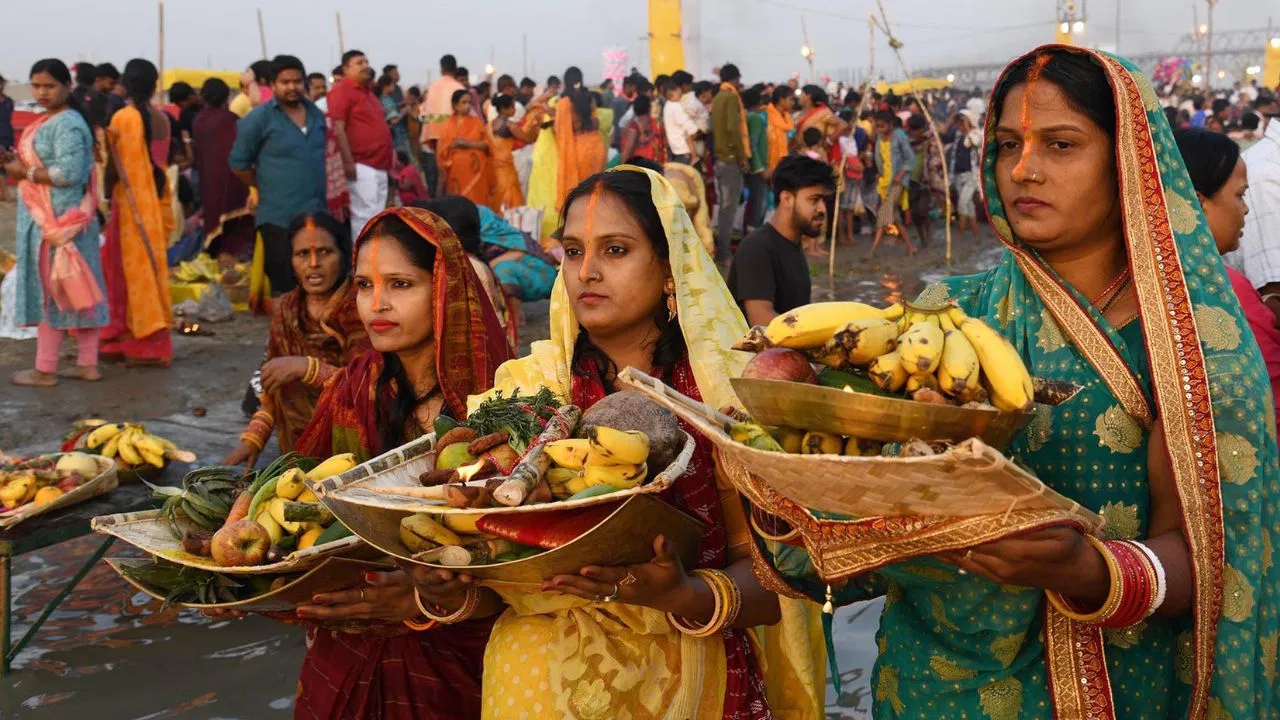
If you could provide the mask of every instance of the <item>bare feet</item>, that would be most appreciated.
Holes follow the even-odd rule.
[[[30,387],[54,387],[57,383],[57,376],[34,369],[28,369],[13,373],[10,378],[10,382],[15,385]]]
[[[75,379],[90,382],[96,382],[102,380],[102,375],[97,366],[75,366],[77,367],[65,369],[59,372],[58,376],[64,378]]]

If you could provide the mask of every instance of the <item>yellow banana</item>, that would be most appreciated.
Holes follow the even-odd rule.
[[[482,516],[476,515],[447,514],[440,517],[440,522],[449,530],[457,534],[477,534],[481,532],[478,528],[477,523]]]
[[[883,354],[874,360],[868,369],[868,377],[883,390],[894,393],[901,391],[906,384],[909,375],[901,362],[900,352],[896,351]]]
[[[944,317],[944,345],[943,354],[937,372],[937,378],[941,390],[953,397],[960,397],[973,388],[980,387],[980,373],[981,369],[978,357],[972,345],[966,336],[956,328],[949,318]]]
[[[882,310],[883,317],[888,320],[893,321],[899,320],[905,313],[905,306],[901,303],[893,303]]]
[[[772,434],[774,438],[782,448],[784,452],[791,454],[800,454],[804,436],[804,431],[793,428],[785,427],[778,427]]]
[[[569,497],[589,487],[584,476],[579,473],[563,485],[561,490],[553,490],[553,493],[562,498]]]
[[[102,447],[100,451],[100,454],[108,458],[115,458],[118,454],[118,448],[120,436],[118,432],[110,438]]]
[[[635,465],[628,464],[626,465],[588,465],[583,472],[583,478],[587,487],[605,484],[620,489],[628,489],[638,486],[647,476],[647,466],[643,464]]]
[[[135,448],[141,451],[145,451],[153,455],[163,457],[165,452],[165,447],[155,436],[151,435],[144,430],[140,430],[135,434],[133,443]]]
[[[140,465],[145,462],[141,455],[136,449],[134,445],[134,439],[136,432],[133,426],[129,426],[120,434],[117,448],[120,459],[130,465]]]
[[[598,425],[587,428],[587,435],[592,453],[609,459],[611,463],[623,465],[639,465],[647,460],[650,448],[650,440],[643,431],[624,431]]]
[[[866,366],[880,356],[896,349],[898,333],[896,323],[882,318],[862,318],[849,323],[836,333],[833,340],[844,349],[849,364],[856,366]]]
[[[851,367],[848,355],[836,336],[832,336],[827,342],[818,347],[805,349],[803,353],[811,362],[835,369],[846,369]]]
[[[301,469],[294,467],[286,470],[277,478],[275,492],[277,496],[289,500],[293,500],[299,498],[302,493],[306,488],[304,481],[305,475]]]
[[[802,454],[833,454],[838,455],[843,452],[845,444],[841,436],[815,431],[810,431],[804,436],[802,447]]]
[[[86,437],[86,447],[93,450],[103,446],[109,441],[117,436],[123,431],[119,424],[112,423],[100,426],[91,431]]]
[[[557,466],[572,470],[580,470],[584,467],[590,448],[590,441],[586,439],[567,439],[549,443],[544,446],[544,452]]]
[[[286,519],[284,512],[285,504],[286,500],[282,497],[277,496],[266,502],[265,507],[271,518],[277,522],[285,533],[290,534],[296,534],[301,528],[302,523],[295,521],[290,521]]]
[[[281,526],[272,516],[267,508],[263,508],[254,520],[268,532],[272,545],[276,544],[283,538],[284,532]]]
[[[879,456],[881,451],[882,443],[876,441],[850,437],[845,444],[844,451],[844,456],[861,457]]]
[[[163,454],[156,454],[145,448],[140,447],[136,449],[145,462],[157,468],[163,468],[165,464],[165,459]]]
[[[580,471],[558,467],[552,467],[547,470],[546,477],[549,485],[553,487],[565,484],[580,474]]]
[[[1034,389],[1032,378],[1016,348],[1003,336],[980,320],[966,316],[958,307],[950,310],[950,318],[970,342],[978,358],[989,388],[992,404],[1003,411],[1024,411],[1030,409],[1034,403]]]
[[[867,304],[856,302],[825,302],[802,306],[774,318],[765,329],[765,337],[775,346],[796,349],[806,349],[820,347],[830,340],[841,327],[857,319],[870,317],[885,318],[884,311]]]
[[[319,482],[352,469],[358,464],[353,453],[345,453],[330,457],[305,474],[307,479],[314,482]]]
[[[461,545],[461,540],[457,534],[443,526],[430,516],[424,513],[416,513],[403,518],[400,523],[399,533],[401,541],[410,551],[415,553],[420,552],[444,545]]]
[[[930,373],[934,372],[940,363],[944,344],[944,336],[940,326],[928,321],[921,320],[912,325],[899,339],[898,348],[902,364],[909,374]]]
[[[301,493],[294,499],[298,502],[307,503],[315,503],[319,502],[318,497],[309,489],[311,488],[304,488]]]
[[[934,390],[939,390],[939,384],[937,378],[931,373],[912,374],[908,377],[905,388],[906,393],[910,394],[922,388],[928,388]]]

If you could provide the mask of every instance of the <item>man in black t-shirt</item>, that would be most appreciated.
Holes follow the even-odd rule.
[[[751,326],[765,325],[778,315],[810,302],[811,286],[808,261],[803,246],[803,239],[820,237],[826,224],[826,201],[835,191],[835,180],[829,165],[805,156],[789,156],[781,161],[773,172],[772,181],[776,209],[770,221],[743,239],[733,259],[728,279],[729,287]]]

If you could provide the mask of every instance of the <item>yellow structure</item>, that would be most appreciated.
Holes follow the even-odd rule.
[[[240,72],[231,70],[196,69],[182,68],[170,68],[163,71],[160,85],[161,89],[167,90],[175,83],[180,81],[186,82],[198,91],[206,80],[216,77],[224,81],[233,91],[239,87],[240,79]]]
[[[1077,45],[1070,23],[1064,21],[1058,24],[1056,28],[1056,40],[1057,44],[1072,45]]]
[[[890,84],[882,81],[877,84],[876,91],[881,94],[885,94],[891,92],[896,95],[906,95],[914,93],[950,88],[953,84],[944,78],[922,77]]]
[[[651,66],[651,77],[671,73],[684,67],[684,56],[680,0],[649,0],[649,50]]]
[[[1265,53],[1261,80],[1263,87],[1275,89],[1280,83],[1280,37],[1276,37],[1269,40]]]

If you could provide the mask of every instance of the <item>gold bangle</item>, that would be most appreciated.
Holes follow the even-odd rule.
[[[240,439],[241,441],[251,445],[259,451],[263,450],[266,443],[251,433],[246,432],[241,434]]]
[[[426,631],[432,629],[438,625],[438,621],[427,619],[426,622],[417,622],[413,620],[404,620],[403,624],[410,629],[419,632]]]
[[[478,607],[480,595],[476,588],[470,588],[466,594],[462,605],[454,612],[443,616],[431,611],[423,602],[419,592],[415,586],[415,602],[420,612],[430,620],[440,624],[453,624],[469,619],[475,612]]]
[[[1090,624],[1098,624],[1104,622],[1114,615],[1122,603],[1124,596],[1124,586],[1123,573],[1110,549],[1100,540],[1086,534],[1085,538],[1102,556],[1107,565],[1111,581],[1108,597],[1099,609],[1091,613],[1082,613],[1073,608],[1068,600],[1055,591],[1046,590],[1046,595],[1050,603],[1063,615],[1079,622]]]
[[[720,633],[735,620],[741,608],[741,592],[727,574],[719,570],[694,570],[691,574],[703,580],[711,590],[715,601],[715,607],[712,617],[705,625],[697,626],[687,619],[668,613],[668,619],[681,633],[698,638],[710,637]]]

